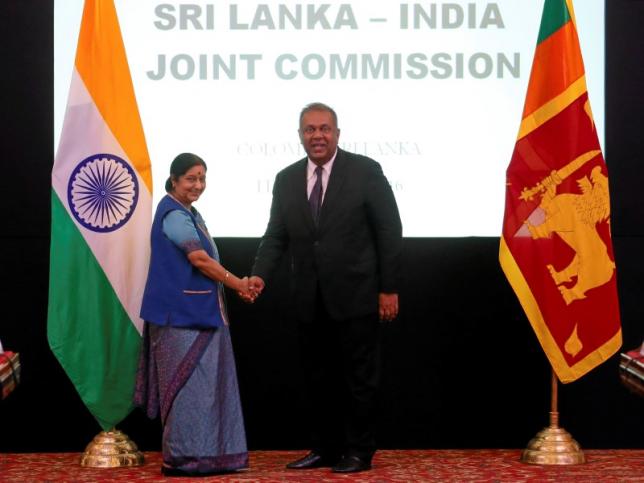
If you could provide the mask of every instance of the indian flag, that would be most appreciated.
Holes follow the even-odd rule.
[[[142,324],[139,313],[148,268],[152,186],[150,162],[113,0],[85,0],[75,63],[61,137],[52,172],[52,214],[48,324],[48,338],[51,349],[72,381],[83,401],[104,430],[110,430],[131,411]]]
[[[622,340],[615,265],[610,228],[610,203],[607,166],[602,155],[588,95],[572,0],[545,0],[540,29],[518,137],[507,173],[505,215],[500,247],[500,263],[521,304],[554,371],[563,383],[574,381],[611,357],[619,349]]]

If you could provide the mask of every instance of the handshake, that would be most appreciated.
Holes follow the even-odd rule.
[[[244,301],[248,303],[253,303],[257,297],[261,294],[265,286],[263,279],[257,276],[245,276],[240,281],[240,286],[237,291],[237,295]]]

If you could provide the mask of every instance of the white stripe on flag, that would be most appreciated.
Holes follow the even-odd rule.
[[[74,69],[64,127],[52,174],[52,185],[63,205],[85,239],[105,273],[121,303],[140,334],[143,323],[139,316],[142,297],[147,275],[150,248],[149,231],[151,224],[151,196],[143,180],[135,169],[139,185],[139,197],[135,211],[126,224],[112,232],[100,233],[89,230],[81,225],[72,214],[67,199],[67,188],[70,177],[77,164],[89,156],[100,153],[114,154],[132,164],[100,114],[76,69]]]

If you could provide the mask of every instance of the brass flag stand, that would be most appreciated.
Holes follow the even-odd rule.
[[[579,445],[565,429],[559,427],[558,398],[558,381],[554,370],[552,370],[551,385],[551,401],[550,422],[549,426],[540,431],[528,444],[526,449],[523,450],[521,457],[521,462],[532,464],[549,465],[569,465],[585,463],[585,456]]]
[[[81,459],[80,465],[84,467],[101,468],[110,468],[140,466],[144,463],[144,457],[135,444],[122,432],[114,428],[109,431],[103,431],[96,436],[88,445]]]

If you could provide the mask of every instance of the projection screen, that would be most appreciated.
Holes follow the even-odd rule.
[[[505,190],[505,172],[517,136],[544,0],[463,1],[403,3],[384,0],[327,1],[323,3],[228,1],[165,2],[146,0],[115,0],[116,6],[153,169],[154,200],[161,198],[170,163],[177,153],[189,151],[200,155],[208,164],[208,188],[197,204],[215,237],[260,237],[268,219],[273,177],[281,169],[304,156],[297,134],[299,112],[305,104],[318,100],[333,106],[339,116],[340,147],[369,156],[380,162],[397,198],[406,237],[500,236]],[[602,145],[604,128],[604,0],[576,1],[575,6],[590,99]],[[55,138],[58,143],[72,71],[83,0],[56,0],[55,5]]]

